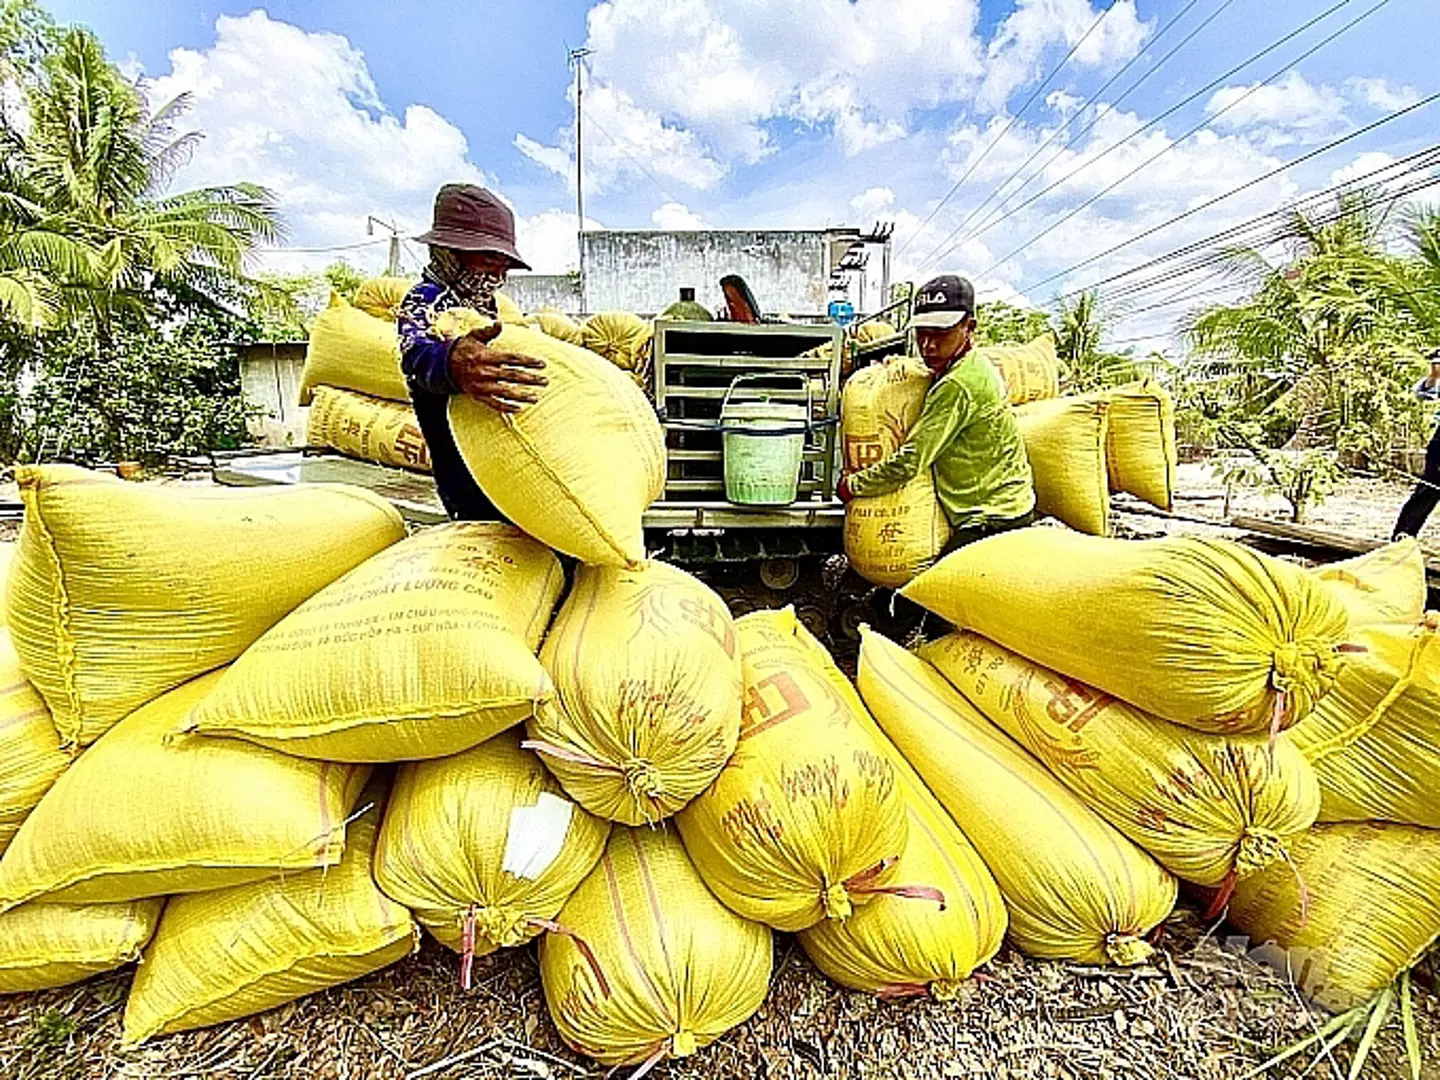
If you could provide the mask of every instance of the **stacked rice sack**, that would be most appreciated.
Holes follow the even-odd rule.
[[[1275,867],[1239,884],[1230,906],[1230,919],[1258,947],[1274,944],[1308,997],[1339,1011],[1370,1000],[1422,957],[1440,936],[1440,817],[1436,801],[1437,770],[1435,748],[1440,741],[1440,649],[1435,644],[1440,615],[1423,612],[1426,568],[1413,539],[1311,573],[1350,613],[1354,648],[1331,690],[1289,734],[1317,775],[1321,798],[1317,825],[1291,845],[1291,867]]]

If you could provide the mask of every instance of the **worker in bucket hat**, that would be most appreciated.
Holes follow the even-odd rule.
[[[432,228],[416,239],[429,246],[430,261],[420,280],[403,299],[397,324],[402,366],[421,431],[426,439],[438,493],[452,520],[493,520],[502,517],[472,478],[457,449],[448,424],[448,397],[464,392],[500,412],[514,412],[537,400],[538,389],[546,385],[543,361],[492,345],[500,324],[449,341],[432,331],[435,318],[446,310],[463,306],[493,318],[497,317],[496,295],[511,269],[530,269],[516,250],[513,213],[494,193],[473,184],[446,184],[436,195]]]
[[[1427,447],[1424,469],[1414,491],[1402,508],[1397,520],[1393,535],[1396,540],[1412,537],[1417,537],[1440,499],[1440,427],[1437,427]],[[1428,405],[1440,401],[1440,347],[1429,353],[1429,371],[1415,387],[1416,398]]]
[[[889,457],[841,479],[838,493],[844,501],[894,492],[927,469],[933,472],[937,496],[953,530],[947,552],[992,534],[1028,525],[1036,518],[1034,484],[1025,446],[1000,376],[988,360],[970,356],[976,327],[974,288],[967,279],[945,274],[926,282],[916,293],[911,322],[918,350],[934,377],[921,411],[905,442]]]

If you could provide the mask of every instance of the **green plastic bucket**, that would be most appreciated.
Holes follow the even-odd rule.
[[[762,379],[774,382],[776,375],[741,375],[733,380],[722,405],[721,422],[726,500],[739,505],[772,506],[787,505],[796,501],[802,461],[811,412],[809,400],[804,404],[771,401],[762,389],[753,391],[759,399],[747,401],[732,401],[738,386],[747,380]],[[809,397],[809,380],[797,377]]]

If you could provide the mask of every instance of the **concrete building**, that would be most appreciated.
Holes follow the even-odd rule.
[[[889,231],[881,228],[864,235],[855,227],[813,230],[608,230],[587,232],[583,235],[585,278],[582,289],[578,275],[512,274],[506,290],[527,312],[549,305],[571,313],[620,309],[653,316],[677,299],[682,286],[696,289],[696,300],[715,311],[724,305],[719,280],[730,273],[743,277],[765,313],[810,318],[824,317],[831,299],[849,299],[858,312],[878,309],[888,288]]]

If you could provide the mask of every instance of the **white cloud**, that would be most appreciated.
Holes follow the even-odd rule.
[[[849,200],[849,205],[862,220],[877,218],[887,213],[895,202],[895,192],[888,186],[875,186],[868,189]]]
[[[1344,86],[1352,98],[1382,112],[1392,112],[1409,107],[1422,99],[1421,93],[1414,87],[1407,85],[1396,86],[1383,77],[1353,77],[1346,80]]]
[[[517,217],[516,225],[518,250],[535,273],[548,274],[564,273],[576,270],[578,262],[578,241],[577,216],[572,212],[553,209],[527,217]],[[599,222],[586,215],[586,231],[604,228]]]
[[[980,103],[998,111],[1017,88],[1041,77],[1041,65],[1052,46],[1078,47],[1071,63],[1084,66],[1107,67],[1126,61],[1138,52],[1154,24],[1140,21],[1134,0],[1116,0],[1096,27],[1099,11],[1087,0],[1019,0],[1014,11],[1004,19],[988,48],[985,77],[978,93]]]
[[[243,17],[218,17],[216,42],[206,50],[176,49],[169,54],[170,71],[146,83],[147,96],[157,104],[188,91],[194,106],[182,123],[205,133],[201,144],[173,181],[178,188],[243,180],[264,184],[278,195],[292,243],[303,248],[364,242],[366,216],[372,213],[396,222],[411,235],[428,226],[434,192],[445,182],[485,182],[482,172],[468,159],[466,138],[458,128],[429,108],[411,104],[397,117],[381,101],[362,54],[340,35],[308,32],[255,11]],[[326,262],[334,254],[269,255],[266,264],[284,269]],[[385,242],[344,254],[358,264],[374,268],[384,262]]]
[[[683,204],[675,202],[667,202],[656,209],[651,215],[651,219],[656,228],[667,231],[696,230],[708,227],[701,216],[691,211]]]
[[[586,188],[598,194],[614,187],[621,178],[644,179],[651,177],[672,180],[700,190],[714,186],[727,171],[691,131],[663,122],[658,116],[638,107],[626,91],[602,83],[585,88],[583,120],[590,135],[585,144]],[[515,137],[515,146],[534,161],[573,182],[573,133],[567,128],[552,147],[520,134]]]
[[[1215,118],[1215,127],[1225,130],[1251,130],[1271,147],[1300,143],[1322,142],[1346,125],[1346,99],[1329,85],[1314,86],[1297,71],[1291,70],[1284,79],[1269,85],[1226,86],[1220,89],[1207,101],[1206,114]]]

